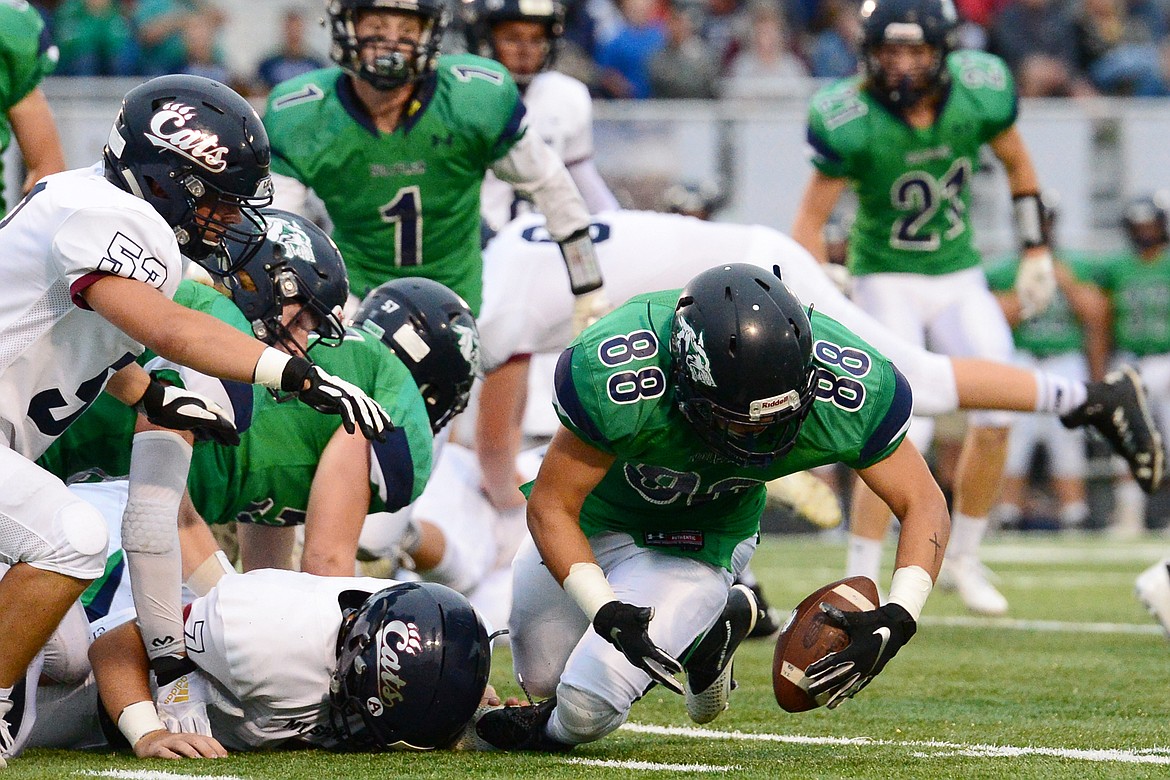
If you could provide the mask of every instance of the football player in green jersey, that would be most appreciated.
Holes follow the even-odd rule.
[[[495,61],[471,55],[439,55],[439,47],[448,19],[443,0],[331,0],[327,9],[333,38],[332,57],[339,67],[315,71],[280,85],[270,94],[265,122],[272,140],[277,206],[303,214],[309,189],[321,199],[333,224],[333,235],[347,261],[353,293],[360,298],[389,277],[424,276],[449,286],[477,312],[481,297],[480,190],[486,170],[533,198],[561,247],[574,292],[581,297],[602,287],[588,232],[589,214],[564,164],[536,133],[527,132],[524,103],[508,70]],[[581,310],[605,304],[599,293],[576,301]]]
[[[945,501],[919,452],[903,437],[911,415],[911,389],[895,366],[834,320],[807,310],[774,274],[754,266],[734,263],[704,271],[679,290],[637,296],[587,330],[560,356],[554,401],[561,423],[531,489],[527,512],[532,537],[514,561],[514,600],[509,624],[516,673],[531,693],[551,698],[534,708],[504,708],[485,713],[476,726],[480,736],[500,749],[562,750],[601,738],[625,722],[631,706],[654,682],[684,694],[674,674],[687,668],[687,713],[704,723],[726,708],[732,652],[750,629],[755,608],[742,585],[731,591],[733,578],[748,562],[756,546],[767,480],[818,465],[844,461],[897,510],[903,525],[889,603],[876,610],[828,617],[849,632],[851,644],[807,669],[810,692],[832,707],[862,689],[910,638],[941,563],[949,528]],[[702,641],[682,665],[678,660],[711,627],[715,642]]]
[[[1038,179],[1016,125],[1017,99],[1013,79],[1003,60],[979,51],[953,51],[957,18],[951,0],[867,0],[862,7],[864,74],[834,83],[815,94],[810,105],[808,133],[815,169],[794,221],[793,237],[824,261],[822,228],[841,194],[852,185],[860,202],[850,241],[849,264],[854,277],[854,299],[870,314],[913,343],[923,344],[928,336],[939,353],[1009,361],[1012,339],[1004,317],[987,287],[973,243],[969,214],[971,180],[982,144],[988,144],[1004,166],[1014,202],[1017,231],[1025,252],[1015,285],[1026,317],[1046,308],[1056,287],[1041,214]],[[998,411],[973,414],[956,476],[954,528],[947,566],[968,609],[987,614],[1004,614],[1008,602],[987,579],[977,554],[1001,477],[1010,417]],[[861,485],[854,498],[854,525],[847,568],[851,574],[876,575],[890,512]],[[916,422],[911,435],[921,447],[930,441],[930,423]]]
[[[8,147],[14,134],[27,170],[22,193],[27,193],[40,178],[65,169],[65,160],[58,133],[48,102],[39,84],[43,77],[53,71],[57,61],[57,49],[52,44],[38,10],[26,2],[0,2],[0,156]],[[0,161],[0,215],[5,214],[6,206],[3,194],[3,165]]]

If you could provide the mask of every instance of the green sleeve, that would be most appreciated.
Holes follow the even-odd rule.
[[[525,110],[518,88],[508,70],[494,60],[468,54],[442,56],[438,63],[439,78],[448,82],[449,88],[458,93],[456,104],[460,107],[457,120],[463,124],[467,133],[477,139],[482,156],[479,161],[485,169],[506,154],[525,133],[523,122]]]
[[[1018,266],[1016,259],[1001,259],[992,263],[985,271],[989,287],[993,292],[1005,292],[1013,290]]]
[[[981,141],[989,141],[1013,125],[1018,115],[1018,97],[1014,79],[1005,62],[996,56],[980,51],[964,50],[950,55],[948,65],[954,79],[958,79],[979,106],[980,136]]]
[[[328,114],[326,98],[335,92],[337,79],[343,76],[339,68],[326,68],[306,73],[277,85],[268,96],[263,121],[269,137],[272,155],[270,168],[273,173],[288,176],[307,183],[308,173],[299,165],[299,161],[309,159],[318,152],[319,145],[332,139],[337,131]]]
[[[848,177],[853,178],[865,146],[865,122],[860,120],[868,113],[868,107],[859,94],[859,83],[855,78],[828,86],[816,93],[810,103],[808,119],[807,138],[811,152],[811,160],[814,167],[824,175],[836,178]]]
[[[0,102],[0,111],[5,114],[35,89],[42,79],[54,70],[56,63],[56,52],[44,29],[44,24],[38,12],[30,5],[21,3],[21,7],[7,3],[0,3]]]

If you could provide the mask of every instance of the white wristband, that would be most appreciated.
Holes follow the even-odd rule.
[[[127,706],[120,715],[117,722],[118,729],[126,738],[132,747],[136,746],[138,742],[144,735],[159,730],[165,730],[165,726],[159,718],[155,705],[152,701],[140,701]]]
[[[617,599],[602,570],[595,562],[577,562],[572,565],[563,583],[564,590],[575,600],[591,623],[599,609],[607,603]]]
[[[235,569],[223,551],[219,550],[202,562],[187,579],[184,584],[197,596],[205,596],[218,582],[226,574],[235,573]]]
[[[896,603],[903,607],[917,623],[926,601],[933,587],[933,581],[928,572],[918,565],[912,565],[899,568],[894,572],[889,595],[888,603]]]
[[[253,383],[275,390],[280,390],[285,367],[292,357],[272,347],[267,347],[257,361],[253,374]]]

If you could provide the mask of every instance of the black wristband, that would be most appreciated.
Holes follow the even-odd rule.
[[[303,390],[305,380],[314,365],[302,357],[294,356],[285,364],[281,378],[281,390],[287,392],[299,392]]]
[[[152,377],[147,387],[140,399],[134,404],[133,408],[139,413],[149,416],[150,412],[147,410],[156,410],[162,405],[165,395],[164,386]]]
[[[157,682],[160,686],[168,684],[182,676],[198,669],[197,665],[187,656],[177,656],[170,655],[157,658],[151,661],[151,667],[155,674]]]

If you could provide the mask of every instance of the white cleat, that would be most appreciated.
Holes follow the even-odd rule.
[[[1140,574],[1135,582],[1135,595],[1158,622],[1169,639],[1170,637],[1170,559],[1163,559]]]
[[[989,571],[976,557],[966,556],[955,560],[947,559],[943,566],[947,576],[943,588],[956,590],[965,606],[974,613],[989,616],[1002,616],[1008,612],[1008,601],[989,579]],[[944,580],[940,575],[940,583]]]
[[[770,503],[780,504],[788,507],[817,527],[828,530],[839,526],[843,517],[841,504],[836,494],[828,484],[810,472],[806,471],[786,475],[766,483],[767,499]]]

